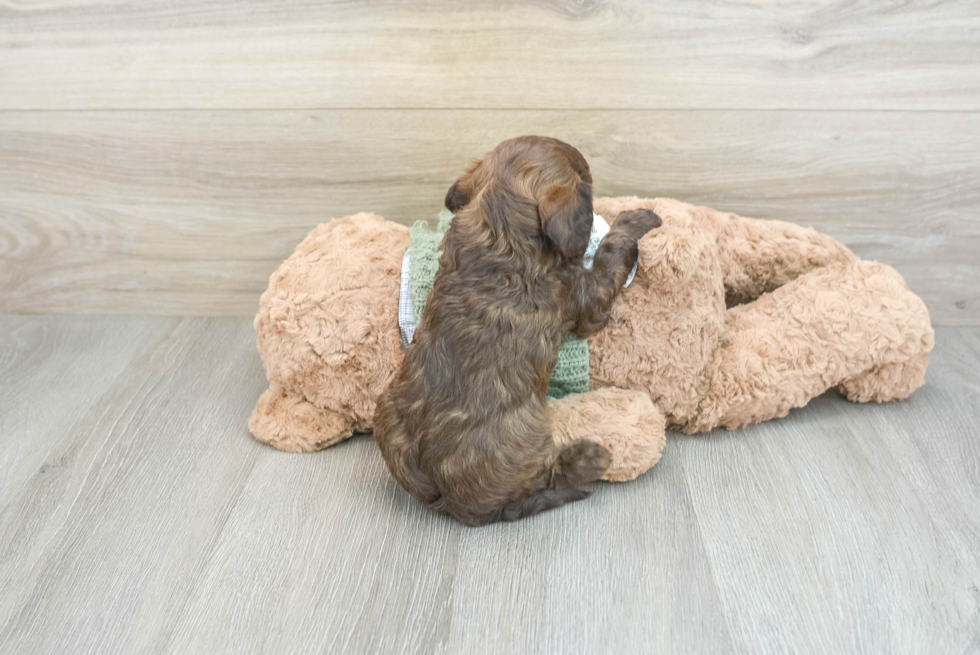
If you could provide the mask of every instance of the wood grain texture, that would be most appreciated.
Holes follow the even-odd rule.
[[[94,406],[96,413],[105,403],[100,397],[106,393],[105,383],[113,380],[131,365],[147,341],[156,338],[166,326],[160,321],[108,324],[75,323],[69,316],[41,322],[26,319],[8,318],[0,322],[0,407],[5,408],[0,417],[0,507],[22,490],[23,486],[47,460],[60,458],[55,454],[74,447],[76,427],[93,418],[87,414]],[[101,384],[91,385],[93,372],[98,372]],[[48,427],[42,435],[34,429],[38,423]],[[20,384],[28,376],[32,385]],[[105,357],[110,349],[113,357]]]
[[[936,324],[978,324],[980,315],[980,113],[642,111],[329,111],[187,112],[0,112],[0,310],[10,312],[152,313],[157,314],[252,314],[273,270],[316,223],[360,211],[374,211],[403,224],[436,215],[446,190],[471,158],[480,156],[504,138],[523,133],[548,133],[576,144],[592,163],[597,194],[675,197],[760,218],[777,218],[813,226],[845,242],[861,256],[893,264],[927,303]]]
[[[747,0],[721,3],[707,0],[540,0],[531,3],[449,0],[358,2],[348,1],[177,0],[165,3],[130,0],[66,0],[38,3],[8,0],[0,4],[0,109],[326,108],[731,108],[980,110],[980,79],[975,72],[980,46],[980,8],[974,0],[890,2],[803,1],[761,4]]]
[[[882,652],[958,654],[980,650],[980,447],[980,328],[941,328],[926,386],[904,403],[857,406],[829,393],[783,419],[736,432],[694,437],[671,436],[662,463],[633,483],[599,485],[590,499],[517,524],[468,529],[424,510],[392,481],[371,439],[361,436],[312,456],[280,453],[251,440],[244,423],[265,383],[247,318],[9,317],[0,319],[0,458],[18,482],[0,481],[0,652],[290,653],[295,652],[406,653],[614,652],[629,653],[773,653]]]
[[[102,329],[100,355],[111,363],[124,346],[141,352],[117,377],[104,376],[101,367],[90,367],[85,383],[101,392],[95,403],[75,410],[84,416],[48,452],[39,468],[33,460],[15,462],[16,468],[30,465],[32,476],[0,510],[0,540],[5,554],[0,565],[0,647],[1,652],[157,652],[169,637],[166,628],[178,618],[254,463],[255,449],[236,447],[236,441],[247,443],[245,426],[238,421],[262,386],[255,377],[243,383],[242,371],[254,361],[254,336],[246,320],[118,319],[110,323],[79,319],[61,324],[67,336],[85,350],[84,335]],[[53,442],[59,426],[38,419],[26,439]],[[59,359],[70,372],[85,364],[70,352]],[[49,329],[37,320],[20,325],[20,331]],[[215,429],[239,439],[209,439]],[[20,404],[4,406],[3,413],[23,411]],[[42,399],[47,389],[38,382],[34,390]],[[15,379],[23,383],[33,377],[29,371]],[[140,339],[117,334],[120,328]],[[61,401],[56,397],[45,401],[53,405]],[[207,402],[187,402],[196,396]]]
[[[699,482],[692,495],[734,644],[744,652],[796,652],[804,642],[815,653],[839,652],[968,653],[980,648],[980,561],[975,538],[980,521],[976,477],[950,476],[933,489],[922,489],[909,480],[906,469],[943,475],[928,466],[950,451],[971,451],[959,464],[977,470],[980,435],[973,412],[957,412],[938,425],[931,420],[945,403],[936,396],[950,396],[948,387],[930,384],[904,404],[879,406],[849,406],[836,393],[817,398],[795,421],[766,423],[753,430],[750,438],[735,432],[692,443],[690,478]],[[944,496],[969,497],[970,517]],[[953,354],[943,349],[929,376],[944,374],[943,362]],[[940,625],[928,619],[929,615],[948,617]],[[805,612],[787,611],[787,607],[808,608]],[[978,398],[973,392],[953,396]]]

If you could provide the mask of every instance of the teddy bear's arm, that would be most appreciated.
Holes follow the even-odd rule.
[[[793,407],[802,407],[812,398],[837,385],[853,402],[887,401],[905,398],[922,385],[934,334],[924,302],[908,289],[902,277],[893,269],[876,261],[837,263],[803,275],[755,301],[729,309],[726,327],[703,380],[704,393],[697,414],[681,427],[689,434],[722,426],[731,429],[786,415]]]
[[[806,273],[837,262],[856,261],[852,252],[830,236],[785,221],[752,219],[667,198],[647,199],[635,197],[596,197],[593,208],[614,227],[619,214],[633,209],[647,208],[656,212],[663,220],[662,234],[646,238],[663,242],[666,255],[676,260],[674,268],[683,273],[685,258],[692,259],[704,247],[708,247],[712,257],[717,258],[723,278],[727,306],[732,307],[755,299]]]
[[[836,263],[855,261],[856,257],[849,249],[831,237],[813,229],[782,221],[753,219],[714,210],[705,210],[717,236],[717,251],[724,278],[727,306],[731,307],[754,300],[764,293],[772,291],[808,272]]]

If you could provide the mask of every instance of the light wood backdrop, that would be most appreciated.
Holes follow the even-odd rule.
[[[785,219],[825,230],[865,256],[894,265],[926,301],[936,324],[980,324],[980,4],[974,0],[887,2],[745,2],[550,0],[525,3],[452,0],[393,1],[71,0],[36,2],[0,0],[0,312],[251,314],[271,272],[316,223],[365,209],[401,222],[435,216],[445,191],[466,163],[506,137],[532,132],[556,136],[579,146],[593,167],[598,194],[667,195],[756,217]]]

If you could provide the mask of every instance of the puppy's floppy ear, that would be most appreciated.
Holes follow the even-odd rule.
[[[444,203],[447,209],[454,214],[467,205],[473,196],[474,188],[473,174],[482,162],[474,162],[467,170],[450,188],[446,195]]]
[[[455,214],[469,202],[473,190],[472,183],[472,178],[469,174],[465,174],[458,179],[450,188],[445,198],[445,205],[448,210]]]
[[[538,212],[543,232],[555,249],[568,259],[581,259],[584,255],[590,239],[593,216],[593,207],[591,186],[585,183],[576,183],[567,185],[552,185],[545,190],[538,204]]]

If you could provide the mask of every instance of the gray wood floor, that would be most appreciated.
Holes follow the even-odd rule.
[[[697,438],[671,437],[661,463],[634,483],[600,486],[589,500],[516,524],[467,529],[424,511],[392,482],[370,437],[361,436],[315,455],[286,455],[252,441],[244,423],[265,383],[249,319],[10,317],[0,318],[0,653],[576,652],[705,653],[975,653],[980,645],[980,328],[940,328],[927,385],[906,402],[884,406],[853,406],[831,392],[782,420],[745,430]]]

